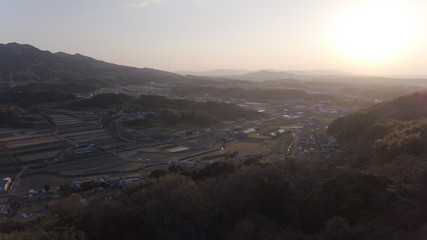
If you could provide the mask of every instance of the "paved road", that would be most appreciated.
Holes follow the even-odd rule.
[[[18,186],[20,181],[20,177],[30,166],[31,165],[27,165],[23,167],[21,171],[17,174],[9,190],[12,195],[15,191],[16,189],[16,186]]]
[[[132,142],[135,143],[135,141],[131,140],[128,139],[122,136],[121,120],[121,118],[117,118],[119,119],[114,120],[117,132],[118,137],[124,141],[128,142]]]

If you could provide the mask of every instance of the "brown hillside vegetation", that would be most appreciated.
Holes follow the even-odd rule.
[[[365,110],[350,114],[344,117],[338,118],[329,125],[328,132],[336,136],[351,149],[361,154],[374,154],[383,160],[390,160],[397,156],[402,154],[419,155],[427,152],[427,120],[427,93],[416,93],[411,95],[398,98],[396,100],[374,106]]]
[[[159,178],[151,178],[123,189],[112,200],[99,204],[90,204],[87,208],[79,202],[80,196],[76,194],[64,199],[46,216],[34,221],[24,223],[7,220],[0,221],[0,229],[5,239],[14,239],[34,233],[29,239],[45,239],[40,236],[55,236],[55,234],[67,234],[67,239],[140,239],[424,239],[427,225],[426,217],[427,209],[427,174],[425,160],[415,157],[405,158],[410,164],[402,164],[402,161],[391,162],[380,168],[362,172],[358,170],[346,170],[329,165],[297,164],[293,161],[277,164],[258,162],[248,166],[236,165],[231,162],[215,163],[206,170],[190,172],[180,168],[170,168],[167,175]]]

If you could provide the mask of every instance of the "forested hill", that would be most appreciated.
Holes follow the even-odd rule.
[[[427,152],[427,120],[427,92],[400,97],[390,102],[379,104],[365,110],[359,111],[337,119],[329,125],[328,132],[339,139],[350,148],[362,154],[373,155],[384,160],[390,160],[395,157],[402,154],[411,155],[419,155]]]
[[[402,120],[411,120],[420,118],[427,117],[427,91],[422,93],[413,93],[415,94],[400,97],[392,101],[379,104],[369,108],[367,112],[372,115],[376,118],[386,118]]]
[[[261,113],[254,110],[246,109],[233,104],[210,101],[206,102],[198,102],[180,99],[170,99],[164,96],[150,95],[141,95],[137,98],[132,97],[122,94],[100,94],[94,96],[91,98],[73,102],[65,106],[72,109],[99,108],[104,108],[111,109],[116,105],[127,105],[132,109],[143,109],[157,112],[161,112],[162,117],[169,123],[188,122],[199,123],[203,125],[208,125],[212,123],[217,123],[220,121],[235,120],[240,118],[255,119],[267,116],[263,113]]]
[[[10,43],[8,44],[0,44],[0,80],[9,81],[10,77],[10,73],[13,73],[13,79],[17,84],[21,81],[44,82],[60,82],[81,81],[97,83],[140,83],[152,81],[159,82],[180,81],[186,78],[173,73],[147,68],[139,68],[129,67],[108,63],[78,54],[72,55],[60,52],[56,53],[52,53],[48,51],[43,51],[30,45],[24,45],[16,43]]]
[[[332,96],[324,94],[311,94],[306,92],[302,90],[286,89],[243,89],[238,87],[228,88],[209,86],[201,86],[179,85],[172,89],[171,93],[180,96],[198,96],[207,94],[213,96],[220,98],[229,98],[246,99],[252,101],[261,101],[276,100],[291,99],[295,98],[299,99],[303,99],[308,101],[313,100],[330,100],[334,99]]]

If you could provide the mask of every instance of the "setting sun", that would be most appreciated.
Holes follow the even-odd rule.
[[[410,44],[413,37],[412,25],[409,13],[405,12],[404,8],[400,6],[386,3],[371,5],[373,4],[365,5],[354,8],[343,16],[339,23],[337,31],[337,39],[338,47],[352,58],[363,61],[384,61],[392,58],[403,52]]]

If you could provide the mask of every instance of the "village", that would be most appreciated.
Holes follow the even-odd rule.
[[[296,99],[258,103],[248,102],[244,99],[218,99],[206,96],[191,100],[202,101],[223,101],[264,113],[267,117],[251,120],[241,118],[234,121],[227,121],[212,127],[154,126],[134,126],[128,123],[149,117],[159,117],[159,113],[148,111],[129,112],[121,111],[111,115],[109,111],[98,109],[79,111],[59,108],[57,104],[47,103],[34,106],[46,113],[46,124],[40,124],[37,129],[0,129],[1,163],[4,170],[0,172],[0,216],[13,216],[19,220],[28,220],[48,211],[49,202],[58,199],[64,192],[79,192],[86,196],[82,201],[104,201],[111,197],[116,190],[129,184],[141,181],[149,176],[154,170],[167,170],[170,166],[177,165],[192,170],[232,157],[237,163],[254,158],[269,161],[285,161],[290,158],[301,161],[322,162],[327,161],[340,152],[339,144],[336,139],[326,133],[328,124],[334,119],[356,109],[346,106],[342,106],[330,101],[321,101],[315,102]],[[107,116],[113,123],[111,129],[104,126]],[[29,207],[22,207],[22,202],[26,203]]]

